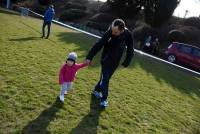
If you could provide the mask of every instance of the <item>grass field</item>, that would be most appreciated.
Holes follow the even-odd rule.
[[[88,68],[81,70],[78,74],[72,92],[67,95],[63,106],[55,100],[59,93],[58,76],[58,72],[61,65],[65,62],[65,58],[68,52],[74,51],[78,53],[79,58],[78,61],[81,62],[84,60],[88,50],[96,39],[85,35],[56,25],[52,25],[52,33],[49,39],[40,39],[42,21],[34,18],[24,18],[4,10],[0,9],[0,102],[0,134],[69,134],[129,134],[145,133],[152,134],[158,133],[165,134],[200,134],[200,77],[195,77],[169,66],[140,56],[135,56],[129,68],[120,67],[113,76],[110,83],[109,106],[106,110],[101,110],[98,106],[98,101],[91,97],[91,90],[98,80],[100,67],[98,55],[94,60],[93,65]]]

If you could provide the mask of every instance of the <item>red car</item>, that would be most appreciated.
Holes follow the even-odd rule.
[[[165,56],[166,55],[168,61],[174,63],[180,63],[191,66],[191,67],[196,69],[199,70],[200,70],[200,48],[190,45],[185,44],[183,43],[173,42],[168,48],[165,52]]]

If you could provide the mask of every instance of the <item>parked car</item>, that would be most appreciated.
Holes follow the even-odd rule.
[[[190,45],[182,43],[177,42],[173,42],[173,43],[169,45],[169,46],[165,52],[165,55],[168,61],[174,63],[180,63],[185,65],[189,65],[189,66],[198,70],[200,70],[200,48]]]

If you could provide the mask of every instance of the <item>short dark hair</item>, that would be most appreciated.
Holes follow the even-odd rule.
[[[53,8],[54,8],[54,5],[51,5],[48,7]]]
[[[112,22],[112,26],[118,26],[118,29],[121,31],[125,29],[125,22],[121,19],[116,19]]]

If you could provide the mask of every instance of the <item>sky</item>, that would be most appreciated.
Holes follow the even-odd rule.
[[[185,15],[185,11],[187,10],[189,11],[186,16],[186,18],[189,17],[195,16],[199,16],[200,14],[200,0],[181,0],[181,2],[175,10],[174,12],[174,16],[177,16],[183,18]],[[104,2],[107,0],[99,0]]]
[[[181,2],[179,6],[175,9],[174,14],[176,16],[180,17],[184,17],[185,15],[185,11],[187,10],[189,11],[187,15],[186,16],[186,17],[199,16],[200,16],[200,0],[181,0]]]

